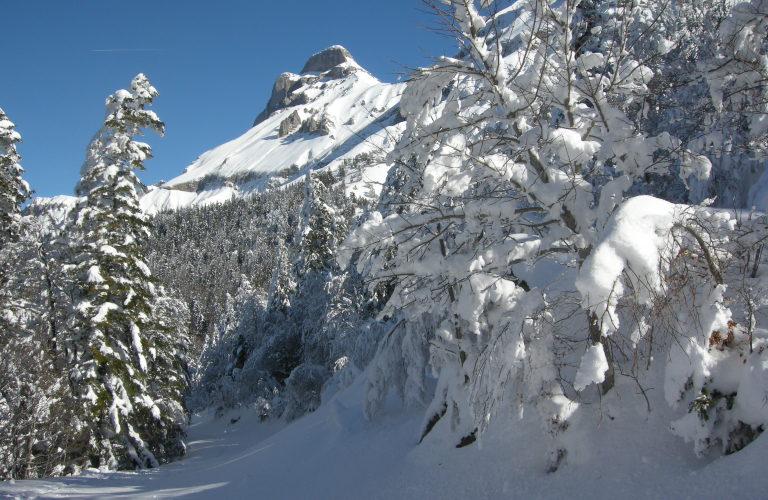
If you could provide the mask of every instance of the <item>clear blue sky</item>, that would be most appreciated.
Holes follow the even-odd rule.
[[[146,185],[173,178],[202,153],[244,133],[267,102],[275,78],[284,71],[298,72],[310,55],[336,43],[347,48],[359,64],[383,81],[395,81],[400,68],[394,61],[413,67],[428,64],[422,49],[437,54],[452,53],[450,42],[416,25],[430,20],[418,10],[417,0],[304,0],[282,1],[247,0],[208,2],[165,0],[120,2],[111,0],[26,0],[3,2],[0,35],[4,52],[0,81],[0,106],[14,123],[24,142],[18,146],[26,179],[39,197],[72,193],[87,144],[104,119],[104,99],[118,89],[126,88],[134,76],[143,71],[160,93],[152,108],[166,124],[166,137],[146,136],[155,157],[144,164],[148,169],[139,176]]]

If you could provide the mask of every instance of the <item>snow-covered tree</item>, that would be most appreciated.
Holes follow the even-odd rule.
[[[204,347],[199,365],[198,380],[196,380],[190,397],[195,408],[203,409],[213,406],[234,407],[241,403],[255,400],[270,383],[268,375],[244,365],[259,339],[257,333],[259,314],[264,310],[264,299],[254,287],[246,276],[242,275],[240,285],[235,296],[227,294],[225,307],[216,326],[215,335],[210,336]]]
[[[296,284],[291,264],[291,258],[290,251],[285,245],[282,237],[278,236],[274,262],[273,274],[269,285],[268,296],[268,310],[273,311],[287,312],[290,307],[292,297],[296,289]]]
[[[31,196],[31,192],[27,183],[21,177],[25,170],[18,164],[21,159],[16,149],[15,144],[22,141],[19,133],[14,130],[14,125],[8,118],[1,108],[0,110],[0,248],[4,247],[8,242],[14,240],[18,234],[18,226],[21,214],[20,207]]]
[[[60,276],[60,266],[48,259],[44,247],[48,242],[38,230],[38,221],[22,219],[20,207],[31,195],[28,185],[21,177],[24,171],[19,164],[20,158],[14,145],[22,140],[4,112],[0,111],[0,242],[0,479],[32,478],[76,471],[77,465],[68,468],[68,452],[77,446],[78,437],[71,425],[72,403],[65,376],[57,359],[55,325],[63,319],[57,298],[52,275]]]
[[[594,383],[604,395],[614,387],[614,353],[619,351],[604,309],[574,287],[579,271],[607,230],[616,211],[630,194],[657,193],[675,182],[684,190],[693,182],[705,183],[712,166],[706,151],[690,140],[690,129],[648,125],[649,102],[654,102],[653,84],[663,83],[666,58],[681,41],[681,33],[668,29],[680,19],[674,4],[649,0],[630,2],[425,0],[422,4],[436,16],[437,31],[459,41],[459,54],[454,58],[444,57],[410,75],[400,108],[408,123],[403,138],[388,160],[393,164],[378,209],[346,240],[339,259],[343,266],[360,251],[357,265],[372,289],[383,284],[394,288],[383,313],[395,319],[393,329],[381,342],[369,379],[365,410],[371,419],[381,412],[389,387],[395,387],[402,397],[427,406],[422,437],[439,425],[453,435],[457,447],[473,442],[503,403],[536,407],[553,439],[549,465],[554,471],[566,452],[558,440],[578,406],[579,392]],[[425,367],[430,366],[438,377],[435,397],[426,401]],[[563,374],[573,365],[584,367],[575,376]]]
[[[226,407],[255,403],[263,416],[294,418],[317,407],[320,387],[335,373],[345,372],[344,381],[370,361],[382,329],[371,318],[376,306],[362,294],[360,275],[351,270],[340,274],[332,257],[338,242],[359,205],[345,196],[343,179],[328,172],[314,172],[306,181],[284,189],[255,194],[245,200],[233,200],[224,204],[184,209],[174,213],[158,214],[153,256],[149,263],[196,303],[203,296],[211,299],[211,314],[218,318],[215,330],[207,335],[198,369],[193,379],[191,402],[195,409],[221,405]],[[240,279],[233,287],[230,282],[232,275]]]
[[[72,273],[76,280],[74,312],[69,323],[68,360],[72,367],[71,377],[83,404],[81,423],[90,429],[90,454],[94,464],[114,468],[153,467],[183,455],[182,426],[187,419],[182,397],[187,386],[186,369],[183,353],[185,338],[179,324],[165,317],[168,309],[160,297],[144,259],[151,221],[139,210],[137,190],[142,186],[134,170],[144,170],[142,162],[151,156],[150,145],[132,139],[145,128],[163,136],[164,125],[155,113],[146,108],[158,94],[142,73],[131,81],[130,90],[120,90],[106,99],[106,115],[103,125],[90,142],[75,193],[82,198],[72,216],[75,252]]]
[[[43,325],[37,322],[38,328],[23,328],[36,324],[32,320],[9,329],[7,324],[3,325],[4,333],[0,339],[0,479],[27,479],[75,472],[79,470],[78,464],[71,461],[71,452],[84,444],[80,439],[82,435],[72,427],[73,407],[66,377],[56,366],[56,358],[47,345]],[[29,313],[40,312],[30,308]]]
[[[333,257],[339,234],[344,234],[343,223],[333,207],[332,196],[327,186],[315,175],[310,172],[305,176],[304,193],[304,199],[300,213],[300,221],[294,241],[297,248],[296,269],[296,276],[303,277],[312,271],[319,272],[331,269],[334,263]]]
[[[717,205],[730,207],[755,206],[760,210],[768,209],[768,177],[765,173],[766,141],[768,134],[768,82],[768,65],[765,60],[765,42],[768,31],[765,18],[768,13],[768,3],[758,0],[734,4],[720,9],[716,29],[704,36],[712,40],[710,49],[698,62],[697,71],[691,76],[706,82],[707,98],[712,111],[704,117],[705,123],[701,133],[694,136],[690,146],[707,152],[714,166],[715,178],[703,196],[725,198],[716,200]]]
[[[70,386],[65,358],[68,333],[66,325],[67,312],[71,306],[64,255],[69,247],[52,218],[45,215],[21,217],[17,238],[0,250],[0,262],[5,280],[0,290],[2,308],[0,344],[0,405],[2,414],[0,428],[0,476],[4,478],[30,478],[77,473],[90,463],[87,456],[88,434],[79,423],[82,415]]]

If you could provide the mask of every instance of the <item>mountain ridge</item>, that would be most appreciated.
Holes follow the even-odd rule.
[[[178,176],[170,180],[151,187],[141,201],[142,210],[149,213],[191,205],[211,203],[279,187],[304,176],[308,171],[326,168],[335,169],[359,155],[377,152],[382,157],[394,148],[402,131],[399,102],[405,83],[382,83],[355,62],[350,53],[341,46],[336,45],[312,55],[299,74],[284,72],[277,78],[266,106],[256,119],[253,127],[237,138],[203,153]],[[369,163],[366,168],[370,175],[349,176],[350,191],[362,195],[378,192],[376,186],[383,181],[387,171],[379,162],[374,170]]]

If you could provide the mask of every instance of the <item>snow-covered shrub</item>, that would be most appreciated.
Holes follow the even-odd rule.
[[[627,201],[614,215],[600,242],[583,266],[577,284],[587,306],[598,319],[599,326],[610,342],[615,357],[631,360],[622,368],[639,383],[654,351],[661,351],[667,359],[664,388],[666,400],[672,407],[686,410],[688,414],[670,424],[673,432],[693,442],[696,453],[701,455],[711,446],[720,445],[725,452],[735,451],[747,444],[768,425],[768,414],[764,410],[766,366],[762,359],[768,340],[765,309],[768,304],[766,274],[760,270],[762,241],[768,234],[765,218],[702,207],[675,205],[653,198],[639,197]]]
[[[71,462],[68,454],[87,444],[87,437],[72,427],[74,405],[66,385],[66,377],[58,370],[51,370],[52,359],[50,351],[40,348],[44,343],[44,336],[37,332],[21,332],[16,329],[8,329],[8,323],[3,323],[5,334],[0,340],[0,479],[27,479],[75,472],[80,469],[77,464]]]
[[[723,326],[716,322],[727,316],[717,286],[729,287],[722,275],[713,286],[671,296],[664,283],[671,268],[659,261],[676,244],[713,270],[730,250],[719,246],[737,226],[720,212],[696,212],[649,197],[630,198],[639,193],[661,194],[679,202],[689,199],[688,185],[698,187],[693,200],[703,199],[713,162],[729,154],[722,110],[706,104],[689,113],[669,91],[661,99],[655,89],[670,87],[669,72],[685,67],[672,51],[696,40],[678,29],[682,19],[677,5],[666,2],[424,1],[435,15],[440,30],[459,40],[460,52],[456,58],[443,57],[411,74],[400,105],[408,124],[400,144],[388,157],[392,165],[379,206],[347,239],[338,254],[341,266],[354,261],[371,291],[387,286],[391,293],[382,313],[395,318],[396,326],[382,339],[371,368],[365,403],[366,414],[375,418],[390,387],[406,400],[426,407],[422,438],[438,425],[448,426],[458,447],[473,441],[503,404],[537,408],[553,441],[549,469],[554,470],[567,452],[558,442],[584,391],[599,383],[601,396],[612,390],[617,376],[640,378],[635,361],[650,358],[638,349],[656,347],[672,351],[693,337],[704,346],[693,325],[709,333]],[[639,244],[614,248],[628,204],[649,219]],[[712,98],[698,87],[714,74],[707,68],[674,90]],[[667,321],[668,338],[645,341],[649,320]],[[622,316],[634,314],[638,328],[615,335]],[[434,396],[424,392],[427,365],[438,380]],[[652,317],[652,296],[675,313]],[[745,133],[744,146],[760,138],[759,119]],[[715,39],[711,49],[722,50],[722,40]]]
[[[322,366],[302,364],[292,371],[291,375],[285,382],[285,391],[284,396],[287,401],[287,407],[284,414],[287,419],[291,420],[309,411],[313,411],[321,404],[321,396],[323,387],[329,375],[328,370]]]

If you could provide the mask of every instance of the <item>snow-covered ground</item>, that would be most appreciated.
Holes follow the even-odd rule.
[[[619,384],[619,398],[614,394],[595,404],[582,404],[571,424],[581,432],[563,436],[570,449],[566,464],[553,474],[545,474],[547,439],[541,431],[539,417],[529,411],[519,420],[502,414],[478,443],[456,450],[439,423],[420,445],[418,434],[423,412],[400,407],[395,397],[390,398],[386,415],[380,422],[366,422],[361,409],[365,373],[352,386],[332,396],[316,411],[288,425],[278,422],[259,422],[252,408],[242,407],[215,420],[212,413],[195,416],[188,432],[188,454],[183,460],[154,470],[134,472],[108,472],[88,471],[77,477],[0,483],[0,497],[13,499],[84,498],[150,499],[154,498],[215,499],[278,498],[287,499],[322,498],[336,499],[569,498],[681,498],[764,498],[768,488],[765,461],[768,451],[768,436],[764,435],[733,456],[695,458],[691,445],[667,431],[672,412],[662,400],[661,379],[650,381],[651,414],[642,395],[635,395],[631,385]]]

